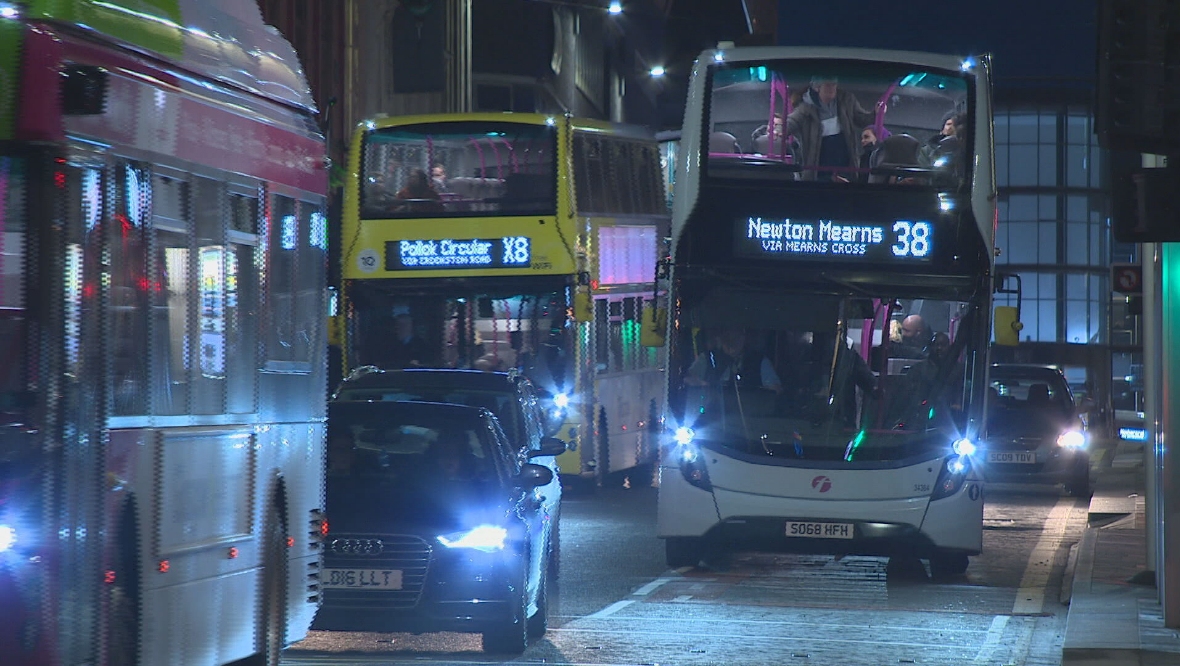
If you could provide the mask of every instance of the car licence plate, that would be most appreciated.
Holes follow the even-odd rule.
[[[350,569],[325,569],[321,578],[321,587],[325,588],[348,589],[375,589],[398,590],[402,589],[402,570]]]
[[[1007,463],[1034,464],[1036,461],[1036,456],[1034,452],[988,452],[988,463]]]
[[[854,539],[854,524],[844,523],[806,522],[785,522],[785,534],[789,537],[818,538]]]

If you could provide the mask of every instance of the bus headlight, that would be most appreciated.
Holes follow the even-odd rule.
[[[934,490],[931,496],[931,501],[951,496],[958,492],[962,487],[970,468],[970,459],[962,455],[953,455],[946,459],[937,479]]]
[[[695,431],[691,428],[684,426],[682,426],[677,428],[674,434],[674,438],[677,444],[682,446],[686,446],[691,444],[695,436]]]
[[[1060,434],[1057,440],[1058,446],[1067,449],[1074,450],[1078,450],[1086,446],[1086,439],[1084,434],[1076,430],[1069,430]]]
[[[557,393],[553,398],[553,402],[554,406],[560,409],[564,409],[568,406],[570,401],[569,396],[565,393]]]
[[[17,533],[13,526],[5,524],[0,524],[0,553],[6,552],[13,548],[17,541]]]
[[[975,444],[966,438],[962,438],[952,443],[952,450],[960,456],[973,456],[977,449]]]
[[[505,528],[492,525],[480,525],[474,529],[437,536],[437,540],[444,546],[451,549],[460,548],[467,548],[489,553],[503,550],[508,533]]]

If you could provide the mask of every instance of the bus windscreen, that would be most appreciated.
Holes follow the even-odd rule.
[[[376,128],[365,135],[362,150],[361,217],[365,219],[474,217],[533,215],[556,215],[556,130],[553,126],[490,121],[455,121]],[[499,247],[475,253],[512,266],[515,255]],[[428,267],[415,260],[398,267]],[[473,265],[483,266],[489,262],[476,261]]]
[[[911,65],[853,60],[814,59],[715,64],[711,69],[705,147],[709,176],[764,179],[778,173],[782,180],[828,183],[930,187],[955,190],[966,177],[972,161],[971,122],[974,102],[968,73],[936,70]]]

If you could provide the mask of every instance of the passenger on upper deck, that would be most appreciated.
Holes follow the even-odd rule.
[[[800,103],[786,119],[785,132],[799,137],[802,149],[803,180],[817,180],[817,167],[825,168],[818,179],[848,182],[852,180],[852,170],[859,166],[860,139],[859,129],[876,122],[875,114],[863,108],[853,94],[839,88],[836,77],[814,76]]]
[[[396,199],[409,202],[407,206],[409,211],[425,213],[441,212],[445,210],[438,192],[432,187],[425,171],[416,168],[410,174],[407,184],[397,192]]]
[[[431,168],[431,184],[434,190],[440,194],[440,195],[450,193],[450,188],[447,181],[447,173],[444,165],[437,161]]]
[[[961,160],[955,159],[964,147],[966,124],[966,116],[952,112],[944,118],[943,126],[939,133],[929,138],[921,148],[921,158],[926,165],[938,168],[953,166],[957,167]]]
[[[861,147],[859,155],[859,166],[858,181],[864,183],[869,181],[869,169],[871,168],[873,155],[878,147],[878,138],[876,129],[872,126],[867,126],[861,132]]]

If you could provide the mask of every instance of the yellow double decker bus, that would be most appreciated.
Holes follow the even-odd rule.
[[[635,469],[649,469],[658,454],[655,418],[662,413],[662,371],[656,350],[639,344],[642,312],[657,299],[655,268],[669,224],[656,137],[636,127],[542,114],[474,113],[378,118],[361,123],[352,139],[341,224],[341,289],[337,328],[344,374],[360,366],[469,368],[521,372],[539,388],[551,419],[546,429],[570,445],[559,461],[562,476],[614,482]]]

